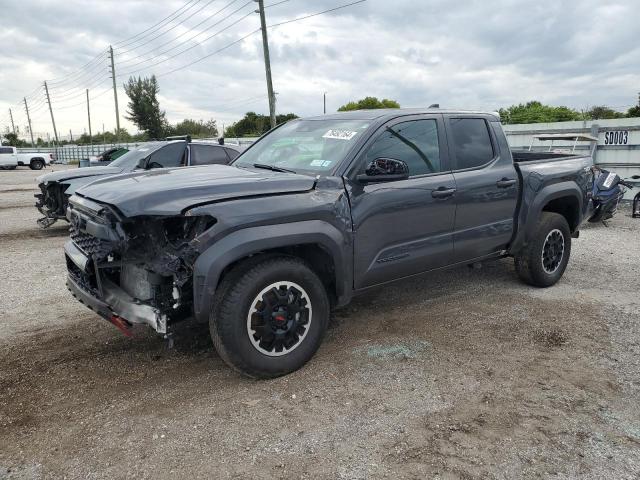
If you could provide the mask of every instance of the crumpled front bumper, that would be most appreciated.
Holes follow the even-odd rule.
[[[46,185],[41,183],[39,186],[41,193],[34,194],[36,201],[35,206],[44,217],[36,221],[41,228],[47,228],[58,220],[67,220],[66,215],[66,208],[68,197],[64,192],[64,187],[58,184],[52,185]]]
[[[153,307],[136,300],[119,287],[100,274],[100,270],[95,268],[91,259],[70,240],[64,246],[68,269],[67,287],[75,298],[89,308],[104,318],[113,322],[113,316],[125,320],[130,324],[144,324],[150,326],[157,332],[163,334],[167,333],[167,320],[166,316]],[[89,287],[87,281],[96,287]]]

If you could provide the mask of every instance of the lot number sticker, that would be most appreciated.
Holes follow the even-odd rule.
[[[332,139],[347,140],[351,140],[358,132],[343,130],[333,129],[326,132],[323,136],[323,138]]]
[[[629,131],[611,131],[605,133],[605,145],[628,145]]]

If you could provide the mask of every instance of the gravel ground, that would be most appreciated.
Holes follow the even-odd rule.
[[[318,478],[337,479],[394,478],[638,478],[640,467],[640,274],[640,221],[631,219],[627,210],[605,226],[588,226],[573,244],[572,258],[562,282],[549,289],[534,289],[517,282],[511,260],[500,260],[477,269],[462,268],[400,283],[381,292],[369,293],[338,313],[320,351],[303,370],[273,381],[252,381],[236,375],[215,355],[206,331],[186,332],[170,351],[159,337],[142,329],[130,340],[74,300],[64,286],[65,268],[61,249],[68,233],[63,223],[43,232],[34,224],[38,214],[32,206],[35,171],[0,171],[0,268],[4,273],[0,294],[0,478]]]

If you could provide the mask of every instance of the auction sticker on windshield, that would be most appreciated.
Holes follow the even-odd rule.
[[[332,139],[347,140],[351,140],[358,132],[336,129],[331,129],[324,134],[322,138]]]

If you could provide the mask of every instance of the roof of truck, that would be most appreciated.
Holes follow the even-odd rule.
[[[499,115],[495,112],[464,110],[458,110],[435,108],[403,108],[399,109],[382,109],[360,110],[341,112],[305,118],[307,120],[369,120],[380,119],[384,117],[391,118],[404,115],[427,114],[442,114],[487,115],[499,119]]]

